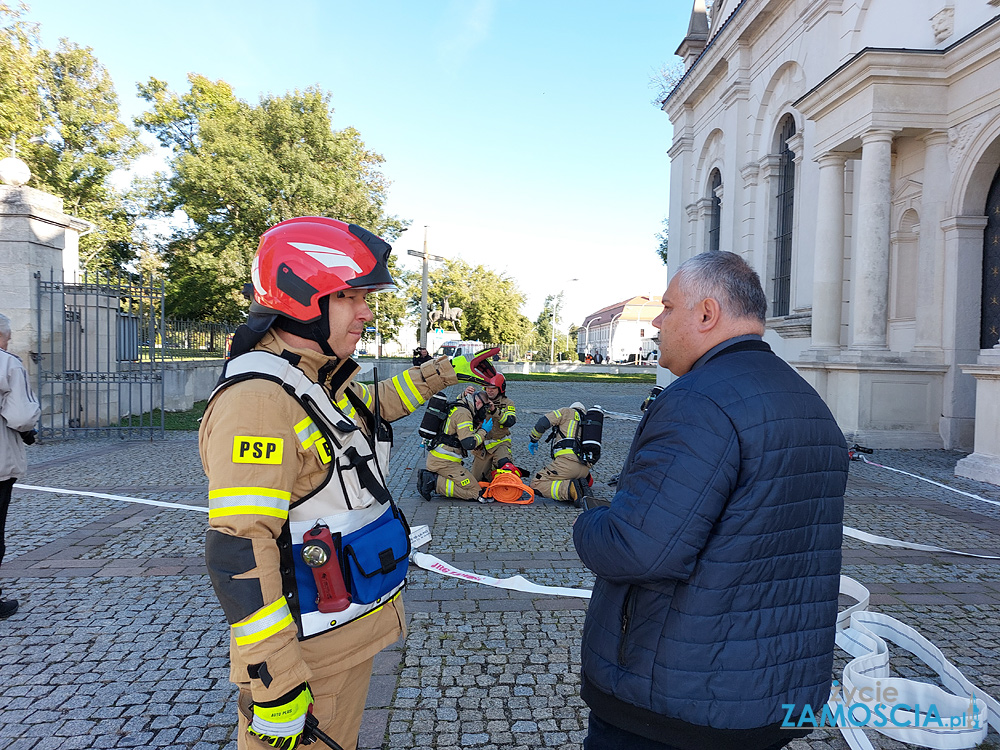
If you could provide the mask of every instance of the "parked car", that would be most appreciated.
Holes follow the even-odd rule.
[[[643,364],[643,359],[641,353],[632,353],[621,359],[616,360],[616,364],[635,365]]]

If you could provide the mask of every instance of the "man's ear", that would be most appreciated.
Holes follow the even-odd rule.
[[[698,310],[699,314],[698,329],[702,332],[708,332],[714,329],[718,325],[721,320],[721,307],[718,301],[713,298],[706,298],[699,303]]]

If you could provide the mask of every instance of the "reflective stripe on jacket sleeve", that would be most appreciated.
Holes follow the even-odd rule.
[[[259,642],[280,631],[293,623],[292,615],[285,599],[282,598],[263,608],[244,620],[234,624],[231,628],[236,644],[242,646]]]

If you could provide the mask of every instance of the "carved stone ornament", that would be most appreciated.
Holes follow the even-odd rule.
[[[986,123],[994,116],[994,112],[985,112],[971,119],[961,123],[949,129],[948,134],[949,141],[948,156],[949,166],[952,171],[956,170],[966,150]]]
[[[930,19],[935,39],[935,43],[940,43],[950,37],[954,32],[954,6],[948,5],[943,8]]]

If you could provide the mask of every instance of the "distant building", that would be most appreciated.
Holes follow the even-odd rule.
[[[770,301],[766,340],[821,392],[849,439],[877,447],[945,447],[982,452],[965,475],[1000,483],[1000,444],[985,447],[997,427],[976,425],[977,414],[1000,413],[1000,375],[1000,302],[1000,0],[715,0],[709,21],[703,0],[695,0],[689,30],[677,49],[686,71],[662,106],[672,122],[669,268],[706,249],[738,252],[759,271]]]
[[[661,311],[662,307],[659,297],[637,296],[599,310],[587,315],[577,332],[577,352],[580,357],[600,355],[601,360],[619,362],[636,358],[644,359],[657,347],[655,341],[657,332],[650,323]]]

